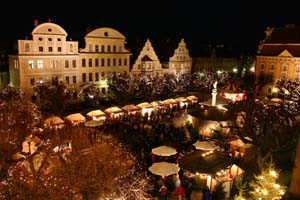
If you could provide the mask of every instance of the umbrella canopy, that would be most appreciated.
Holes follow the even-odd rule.
[[[159,156],[168,156],[175,155],[177,153],[176,149],[173,148],[168,146],[160,146],[152,149],[152,153]]]
[[[94,127],[103,125],[103,121],[91,120],[90,121],[86,121],[84,125],[87,127]]]
[[[192,145],[196,147],[196,149],[210,151],[210,150],[214,150],[218,148],[218,146],[213,143],[215,142],[209,141],[198,141],[196,142]]]
[[[180,169],[176,164],[167,162],[157,162],[155,163],[154,163],[148,168],[150,172],[156,175],[163,176],[167,176],[178,173]]]
[[[44,121],[44,125],[45,127],[58,126],[63,125],[65,123],[64,120],[57,116],[53,116],[48,118]]]

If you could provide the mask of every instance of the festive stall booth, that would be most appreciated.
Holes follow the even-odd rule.
[[[141,110],[142,109],[133,104],[129,104],[124,106],[123,105],[122,110],[124,110],[125,114],[126,112],[128,116],[132,115],[136,115],[138,111],[139,113]]]
[[[178,108],[177,107],[177,101],[174,99],[170,99],[172,98],[163,100],[163,104],[164,102],[167,106],[168,104],[168,107],[172,109],[174,107]]]
[[[145,116],[147,112],[148,117],[150,117],[152,113],[153,111],[154,113],[154,106],[147,102],[145,102],[135,105],[141,109],[142,116]]]
[[[110,107],[104,110],[104,112],[108,115],[110,119],[117,119],[121,118],[124,114],[124,111],[120,108],[117,106],[114,106]]]
[[[226,193],[226,197],[228,198],[230,194],[233,183],[234,185],[234,180],[245,172],[241,168],[234,164],[234,160],[223,152],[219,151],[214,151],[211,153],[206,153],[209,151],[197,150],[193,152],[185,155],[179,159],[179,167],[184,171],[184,175],[190,178],[197,176],[199,177],[202,183],[208,187],[210,191],[214,191],[218,184],[222,184]]]
[[[188,108],[189,104],[189,100],[184,97],[177,97],[179,98],[175,98],[175,102],[176,100],[178,107],[179,105],[179,109],[184,109]]]
[[[94,110],[89,112],[86,114],[87,116],[90,120],[101,121],[105,121],[106,117],[106,113],[105,113],[101,110],[97,109],[99,110]]]
[[[197,97],[193,95],[189,95],[191,96],[187,96],[186,99],[190,101],[192,105],[195,105],[198,101],[198,97]]]
[[[256,158],[256,150],[255,146],[250,143],[245,143],[239,138],[234,140],[233,140],[229,142],[230,146],[230,153],[231,153],[233,157],[238,157],[240,156],[241,161],[246,163],[251,161]],[[252,139],[248,138],[246,139],[250,140]]]
[[[65,120],[69,122],[73,125],[77,125],[81,123],[84,123],[86,121],[86,117],[81,114],[82,113],[73,113],[75,114],[71,114],[66,117],[65,116]]]
[[[169,106],[162,101],[158,100],[155,101],[153,101],[150,103],[153,107],[154,105],[154,107],[157,111],[161,110],[159,111],[165,111],[167,108]]]
[[[62,128],[65,124],[64,120],[62,119],[58,116],[52,116],[48,118],[44,121],[44,127],[47,128]]]

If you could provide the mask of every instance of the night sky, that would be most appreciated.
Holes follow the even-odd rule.
[[[255,3],[254,1],[243,2],[234,0],[233,1],[215,0],[206,1],[186,0],[182,1],[176,0],[127,1],[123,0],[117,1],[106,0],[82,1],[77,5],[75,1],[72,2],[54,1],[41,1],[34,3],[23,1],[18,2],[12,1],[5,7],[2,6],[2,12],[0,12],[0,22],[2,27],[0,31],[0,47],[10,47],[15,43],[17,39],[23,39],[31,34],[34,19],[38,19],[40,23],[50,21],[59,25],[66,30],[70,38],[79,42],[82,47],[84,36],[89,28],[109,27],[114,28],[124,34],[130,49],[140,48],[141,43],[144,44],[146,38],[163,41],[177,41],[182,37],[184,38],[190,51],[195,52],[202,46],[213,44],[220,44],[238,46],[247,51],[255,51],[260,40],[264,39],[264,30],[269,26],[274,26],[279,27],[289,23],[300,24],[300,16],[296,10],[297,6],[286,1],[281,4],[274,2],[276,1]],[[9,15],[4,13],[6,7],[9,11]],[[84,5],[85,1],[90,5]],[[60,6],[61,3],[70,5],[64,5]]]

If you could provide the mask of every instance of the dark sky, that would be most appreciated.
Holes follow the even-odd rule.
[[[245,2],[236,0],[211,0],[207,1],[187,0],[153,0],[147,1],[119,0],[96,0],[90,1],[90,0],[67,2],[54,0],[50,1],[41,1],[34,3],[30,3],[27,1],[10,1],[6,7],[3,7],[0,15],[0,23],[2,27],[0,30],[0,45],[5,47],[10,46],[18,39],[24,39],[26,35],[30,35],[33,28],[33,23],[34,19],[38,19],[40,23],[49,21],[48,19],[64,28],[73,40],[83,41],[87,28],[97,28],[106,26],[116,29],[126,36],[131,48],[134,48],[134,44],[141,42],[144,43],[146,38],[164,40],[179,40],[179,38],[184,37],[188,46],[191,50],[197,51],[201,45],[214,44],[221,44],[237,46],[247,50],[255,50],[260,40],[264,39],[264,30],[269,26],[282,26],[288,23],[300,24],[300,16],[296,10],[297,6],[293,3],[286,1],[279,4],[274,1],[270,2],[261,2],[249,1]],[[6,8],[10,14],[4,14]]]

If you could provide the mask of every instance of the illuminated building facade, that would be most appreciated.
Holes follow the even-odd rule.
[[[300,75],[300,26],[289,24],[285,26],[280,28],[272,28],[268,27],[264,34],[266,34],[265,39],[260,42],[257,53],[256,60],[255,71],[256,81],[265,84],[269,85],[268,88],[265,88],[266,93],[270,95],[274,93],[274,81],[279,79],[282,80],[292,80],[299,81]]]
[[[36,84],[46,82],[55,79],[60,82],[65,82],[70,93],[79,92],[80,86],[86,83],[93,83],[100,87],[103,94],[107,93],[107,78],[114,73],[129,73],[130,63],[130,54],[129,50],[125,49],[125,38],[122,34],[115,30],[110,28],[98,28],[88,33],[85,37],[85,48],[79,50],[78,41],[67,41],[68,35],[64,29],[55,23],[48,22],[40,24],[36,23],[31,35],[33,39],[18,40],[18,51],[16,55],[9,55],[9,68],[10,84],[21,89],[25,94],[25,98],[30,98],[34,93],[33,89]]]
[[[132,75],[145,74],[145,75],[156,76],[162,76],[163,74],[163,70],[162,65],[158,57],[155,52],[153,47],[149,39],[148,38],[144,46],[134,64],[131,70]]]
[[[69,88],[76,89],[79,83],[79,69],[78,42],[74,41],[67,41],[67,33],[63,28],[56,24],[49,22],[46,23],[36,24],[31,34],[33,39],[18,40],[18,51],[16,55],[9,55],[9,62],[10,82],[14,87],[18,87],[25,93],[25,97],[30,98],[33,94],[33,88],[35,84],[40,83],[54,79],[65,82]]]
[[[129,73],[130,65],[130,51],[125,48],[125,37],[119,32],[111,28],[104,27],[96,29],[88,33],[85,37],[85,48],[80,50],[79,54],[80,66],[80,81],[82,84],[87,83],[94,83],[100,88],[102,93],[106,95],[108,86],[107,82],[107,78],[115,74],[120,74]]]
[[[174,54],[173,56],[169,58],[169,73],[176,74],[176,75],[181,74],[191,74],[192,66],[192,59],[189,54],[189,51],[186,46],[184,39],[181,39],[181,40],[178,45],[178,47],[179,48],[175,49]]]

